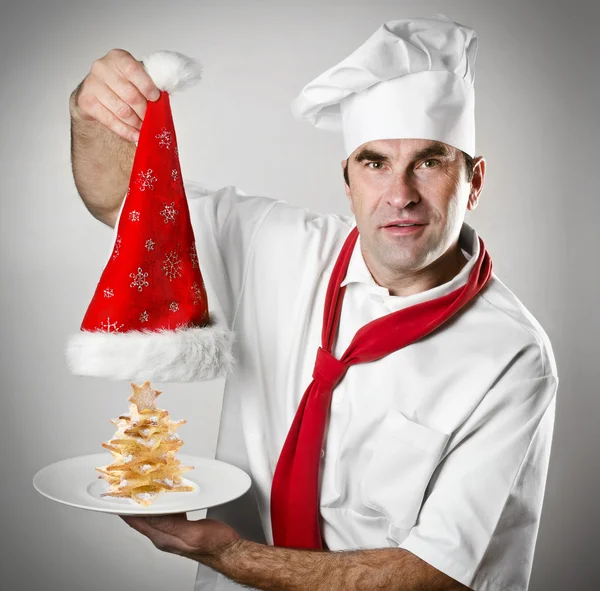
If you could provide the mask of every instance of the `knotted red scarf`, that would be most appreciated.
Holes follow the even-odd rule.
[[[480,253],[466,284],[446,295],[405,308],[374,320],[359,329],[340,360],[332,356],[331,351],[338,328],[345,288],[341,288],[358,235],[356,226],[345,241],[332,272],[326,295],[322,333],[322,344],[317,352],[313,378],[300,403],[277,463],[271,490],[271,513],[274,542],[276,546],[311,549],[322,549],[319,513],[319,474],[321,449],[333,390],[350,365],[377,360],[416,341],[432,332],[455,314],[482,290],[492,276],[492,262],[483,242],[479,239]]]

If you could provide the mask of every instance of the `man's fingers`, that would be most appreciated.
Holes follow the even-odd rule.
[[[123,120],[130,125],[139,129],[146,113],[147,104],[147,100],[137,88],[129,81],[119,76],[111,76],[108,81],[108,85],[115,94],[125,105],[129,110],[121,106],[121,113],[115,113]]]
[[[106,107],[109,111],[124,123],[129,126],[136,129],[141,129],[142,121],[134,109],[119,96],[108,86],[104,85],[96,94],[96,97],[100,103]]]
[[[148,100],[158,100],[160,92],[144,68],[142,63],[135,59],[129,52],[119,49],[112,49],[103,57],[93,62],[89,74],[75,92],[72,111],[73,116],[85,120],[96,120],[128,141],[137,141],[145,114]]]
[[[127,141],[134,142],[138,141],[139,137],[139,130],[126,123],[112,112],[112,110],[105,105],[95,95],[81,95],[79,101],[79,107],[86,115],[90,116]],[[117,105],[117,101],[113,101],[113,106]]]
[[[128,525],[140,533],[148,537],[155,547],[162,551],[180,555],[188,555],[192,549],[176,535],[159,530],[149,524],[146,518],[120,516]]]
[[[148,74],[140,61],[136,60],[131,54],[122,50],[112,50],[116,53],[109,52],[114,61],[116,67],[125,79],[132,83],[147,100],[154,101],[158,99],[161,91],[157,88],[152,79]]]
[[[94,62],[81,94],[91,95],[95,97],[126,124],[139,129],[146,109],[146,99],[133,84],[126,79],[115,66],[115,65],[103,58]]]
[[[181,514],[173,514],[166,516],[151,516],[146,518],[146,522],[152,527],[166,533],[178,535],[182,527],[190,523],[189,522],[185,513]]]

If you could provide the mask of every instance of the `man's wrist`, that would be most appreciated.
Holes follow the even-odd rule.
[[[238,558],[242,552],[246,550],[251,543],[247,540],[239,538],[216,551],[198,556],[197,560],[205,565],[220,571],[221,573],[230,564]]]

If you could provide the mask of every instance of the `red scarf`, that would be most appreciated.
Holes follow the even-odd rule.
[[[275,546],[311,549],[322,549],[319,514],[319,479],[320,455],[333,390],[350,365],[374,361],[406,346],[431,333],[456,313],[481,291],[492,276],[492,262],[481,238],[479,256],[465,285],[441,297],[420,303],[373,320],[359,329],[340,360],[332,356],[331,351],[338,328],[345,288],[341,288],[359,232],[355,226],[345,241],[332,272],[326,296],[321,346],[317,352],[312,381],[303,396],[281,452],[274,475],[271,493],[271,518]]]

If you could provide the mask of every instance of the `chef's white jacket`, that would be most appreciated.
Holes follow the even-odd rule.
[[[322,457],[321,513],[323,538],[329,550],[399,547],[410,551],[449,576],[478,591],[523,590],[528,586],[544,493],[552,437],[558,379],[553,352],[546,332],[517,298],[495,275],[468,307],[430,335],[375,362],[351,366],[334,391]],[[271,544],[270,489],[277,460],[298,405],[310,381],[320,339],[326,288],[338,254],[355,221],[352,217],[316,213],[272,199],[248,196],[231,186],[212,193],[188,181],[186,191],[210,308],[236,333],[235,368],[225,385],[217,458],[240,467],[250,474],[254,485],[241,499],[209,511],[209,516],[227,522],[247,538]],[[343,284],[347,285],[334,353],[339,359],[359,328],[377,317],[449,293],[466,282],[480,249],[475,231],[466,222],[461,229],[460,246],[469,262],[450,282],[411,296],[393,296],[373,280],[361,254],[359,237]],[[217,591],[241,588],[200,564],[194,591]]]

